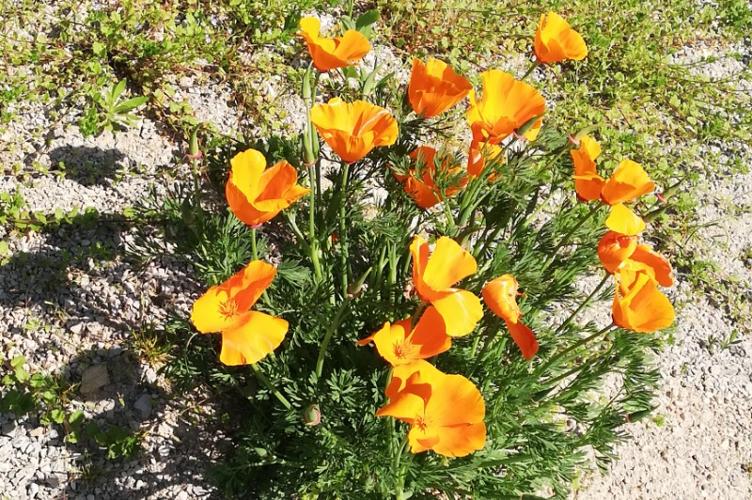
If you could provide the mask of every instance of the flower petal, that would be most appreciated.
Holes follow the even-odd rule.
[[[641,233],[646,227],[645,222],[629,208],[622,204],[618,204],[612,206],[608,217],[605,224],[612,231],[629,236],[635,236]]]
[[[520,322],[514,323],[506,320],[506,325],[514,342],[520,350],[524,359],[529,360],[533,358],[536,354],[539,346],[534,333],[529,327]]]
[[[250,311],[245,322],[236,327],[222,332],[222,349],[220,355],[220,361],[229,366],[252,364],[256,363],[275,350],[282,342],[288,329],[288,321],[257,311]]]
[[[477,263],[471,254],[452,239],[447,237],[441,237],[437,241],[423,273],[423,281],[434,290],[446,290],[464,278],[477,272]]]
[[[450,292],[446,292],[441,298],[432,301],[432,304],[444,320],[447,335],[454,337],[467,335],[473,331],[476,325],[483,315],[483,309],[479,298],[469,291],[463,290],[455,290]]]

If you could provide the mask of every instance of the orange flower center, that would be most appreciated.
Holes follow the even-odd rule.
[[[407,359],[416,359],[418,354],[419,348],[413,344],[408,340],[401,342],[396,342],[394,345],[394,351],[395,357],[402,360]]]
[[[238,307],[237,303],[234,299],[230,298],[223,302],[222,302],[219,308],[219,312],[226,320],[234,316],[238,313]]]
[[[415,425],[419,428],[421,432],[425,432],[428,426],[427,422],[423,416],[418,416],[415,421]]]

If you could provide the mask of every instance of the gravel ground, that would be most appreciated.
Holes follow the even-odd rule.
[[[31,105],[0,137],[0,165],[45,166],[51,173],[36,173],[24,183],[9,174],[0,178],[0,193],[20,189],[31,209],[45,211],[96,208],[103,219],[97,223],[20,236],[0,234],[10,244],[9,262],[0,268],[0,352],[7,357],[24,354],[29,370],[63,374],[80,384],[70,404],[98,423],[118,425],[143,434],[143,451],[130,461],[111,461],[91,456],[33,417],[0,416],[0,498],[78,498],[88,500],[131,498],[213,498],[219,495],[206,480],[206,469],[229,443],[216,425],[220,412],[202,393],[173,395],[165,379],[132,349],[131,336],[175,314],[185,316],[198,290],[187,270],[166,255],[142,267],[125,257],[125,249],[134,231],[106,219],[144,197],[154,188],[158,193],[184,173],[181,147],[147,119],[123,133],[84,139],[73,125],[48,123],[43,112]],[[696,290],[681,276],[672,294],[680,309],[674,342],[658,359],[662,379],[655,419],[627,426],[632,439],[619,447],[620,460],[612,465],[606,475],[587,474],[577,498],[706,498],[739,499],[752,497],[752,374],[752,335],[740,330],[738,343],[724,345],[735,328],[742,329],[724,302]],[[697,220],[709,224],[690,245],[695,253],[720,265],[719,275],[747,295],[752,287],[752,174],[708,179],[698,196],[703,202]],[[235,111],[226,86],[179,80],[180,95],[189,101],[197,117],[223,133],[234,133],[244,125]],[[701,68],[712,76],[725,76],[739,68],[740,59],[721,58]],[[714,53],[712,47],[685,47],[676,60],[694,62]],[[300,124],[300,102],[288,100],[292,128]],[[395,58],[387,47],[373,52],[378,60]],[[739,145],[716,145],[723,151],[741,155]],[[48,141],[39,141],[38,130],[50,129]],[[269,96],[276,96],[279,82],[269,82]],[[740,82],[740,88],[752,88],[748,82]]]
[[[585,488],[573,496],[584,499],[621,498],[694,498],[737,499],[752,498],[752,333],[750,304],[752,285],[752,173],[705,177],[695,190],[701,205],[697,212],[697,224],[701,229],[687,247],[700,258],[718,265],[716,281],[739,295],[739,301],[721,300],[712,289],[703,293],[695,289],[680,275],[672,296],[678,310],[674,343],[661,353],[658,362],[661,378],[655,418],[626,426],[631,439],[617,448],[620,459],[611,465],[606,475],[585,477]],[[743,68],[741,60],[749,64],[750,46],[728,47],[726,55],[707,45],[683,48],[674,60],[689,65],[712,57],[709,63],[696,66],[696,73],[712,78],[728,78]],[[722,163],[739,155],[751,164],[752,148],[748,145],[707,145],[708,152],[723,152]],[[752,89],[750,82],[742,80],[738,82],[739,89]],[[740,59],[729,57],[733,53],[742,54]],[[716,171],[724,172],[723,164]]]

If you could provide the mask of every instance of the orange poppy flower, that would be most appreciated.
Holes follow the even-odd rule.
[[[554,12],[550,12],[541,16],[536,32],[534,42],[534,49],[537,59],[543,63],[554,63],[566,60],[583,60],[587,55],[588,49],[581,35],[570,27],[566,20]]]
[[[365,157],[375,147],[393,145],[398,137],[398,129],[397,122],[389,112],[383,108],[361,100],[350,103],[344,101],[339,98],[333,98],[326,104],[316,104],[311,110],[310,117],[319,134],[326,142],[345,162],[352,163]]]
[[[320,36],[320,20],[314,17],[305,17],[300,20],[300,33],[305,40],[314,65],[320,72],[328,71],[332,69],[346,67],[361,59],[370,51],[371,47],[367,38],[356,30],[347,30],[342,37],[326,38]]]
[[[429,450],[448,457],[461,457],[483,448],[486,436],[485,415],[485,403],[479,390],[471,381],[460,375],[449,375],[440,371],[425,361],[421,360],[411,364],[395,367],[385,393],[390,401],[376,412],[376,416],[391,416],[407,423],[411,426],[408,436],[408,440],[412,453],[420,453]]]
[[[232,158],[230,175],[225,188],[226,198],[232,212],[242,221],[251,226],[257,226],[273,218],[281,211],[309,192],[309,190],[297,184],[297,170],[284,160],[278,162],[270,168],[266,169],[266,161],[262,153],[253,149],[249,149],[236,155]]]
[[[601,153],[601,148],[599,143],[589,136],[585,136],[580,139],[579,148],[570,150],[570,154],[574,165],[574,171],[575,189],[579,199],[585,201],[592,201],[600,198],[603,185],[605,181],[597,172],[595,161]]]
[[[358,341],[358,345],[366,345],[373,342],[380,355],[393,366],[408,364],[420,359],[427,359],[451,348],[451,337],[446,335],[443,320],[434,307],[428,307],[421,316],[414,328],[412,328],[412,317],[391,324],[387,321],[382,328],[370,336]]]
[[[513,340],[520,350],[524,358],[528,360],[532,359],[538,351],[538,343],[534,333],[530,328],[520,322],[521,311],[515,299],[519,294],[519,286],[517,281],[511,274],[506,274],[486,283],[482,290],[483,300],[492,312],[504,320]]]
[[[481,143],[473,141],[468,152],[468,162],[467,166],[468,174],[475,177],[480,176],[486,166],[486,162],[496,160],[502,153],[503,149],[498,145],[487,143]],[[496,174],[492,173],[487,177],[491,181],[495,180]],[[503,157],[498,160],[503,163],[504,159]]]
[[[448,163],[453,160],[449,155],[445,155],[440,164],[441,173],[437,173],[436,164],[436,149],[428,146],[420,146],[409,154],[416,166],[405,175],[394,173],[395,178],[404,186],[406,192],[420,208],[427,209],[442,201],[444,195],[450,197],[457,193],[467,181],[466,177],[459,178],[456,185],[446,188],[443,194],[436,182],[437,176],[441,175],[446,176],[448,181],[460,175],[462,168],[458,165],[452,166]]]
[[[602,189],[601,196],[604,202],[610,205],[614,205],[634,200],[644,194],[651,192],[655,189],[655,185],[641,165],[631,160],[622,160],[609,178],[604,184]]]
[[[415,113],[426,118],[432,118],[442,113],[453,106],[468,94],[472,87],[468,80],[454,72],[452,68],[444,62],[430,57],[426,64],[417,58],[413,60],[411,76],[408,87],[408,99]]]
[[[503,319],[517,324],[521,316],[521,311],[517,303],[516,299],[519,293],[519,285],[516,279],[510,274],[506,274],[486,283],[482,290],[482,294],[484,301],[494,314]]]
[[[606,221],[607,227],[613,231],[627,235],[636,235],[643,231],[645,227],[644,221],[623,203],[631,201],[644,194],[651,192],[655,189],[655,185],[641,165],[631,160],[622,160],[609,178],[603,185],[601,192],[601,199],[606,203],[612,206],[609,216]]]
[[[614,273],[620,265],[634,253],[637,248],[637,238],[633,236],[629,236],[611,231],[608,231],[600,240],[598,244],[597,251],[600,260],[605,269],[610,273]]]
[[[228,365],[240,365],[256,363],[277,348],[283,340],[288,329],[288,321],[260,312],[250,310],[255,303],[274,278],[276,273],[275,267],[261,260],[255,260],[220,285],[213,286],[194,303],[191,315],[191,321],[200,333],[222,333],[222,346],[219,360]]]
[[[466,115],[467,120],[471,127],[474,141],[496,144],[520,128],[535,117],[539,117],[531,128],[526,131],[524,135],[530,141],[535,139],[542,125],[542,116],[545,111],[545,100],[537,90],[528,84],[514,78],[511,74],[496,70],[488,70],[481,74],[483,92],[481,97],[477,98],[475,91],[471,90],[470,95],[470,106]]]
[[[649,274],[662,286],[668,287],[673,285],[672,267],[669,261],[663,256],[656,252],[648,245],[642,244],[637,246],[635,250],[629,258],[629,260],[643,264],[649,269]]]
[[[622,328],[642,333],[647,333],[662,329],[671,325],[675,318],[673,306],[667,297],[658,290],[658,283],[647,269],[645,264],[628,261],[616,272],[617,282],[616,290],[612,307],[612,315],[614,323]]]
[[[453,337],[466,335],[473,331],[478,321],[482,318],[483,312],[479,298],[469,291],[453,288],[454,284],[477,271],[477,264],[473,256],[450,238],[442,237],[437,240],[433,252],[430,251],[428,243],[417,235],[410,246],[413,267],[412,272],[414,284],[420,298],[434,306],[444,321],[446,334]]]

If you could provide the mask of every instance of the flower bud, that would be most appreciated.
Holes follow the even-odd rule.
[[[303,414],[303,420],[306,426],[314,426],[318,425],[321,421],[321,414],[319,406],[316,404],[310,404],[304,409]]]

